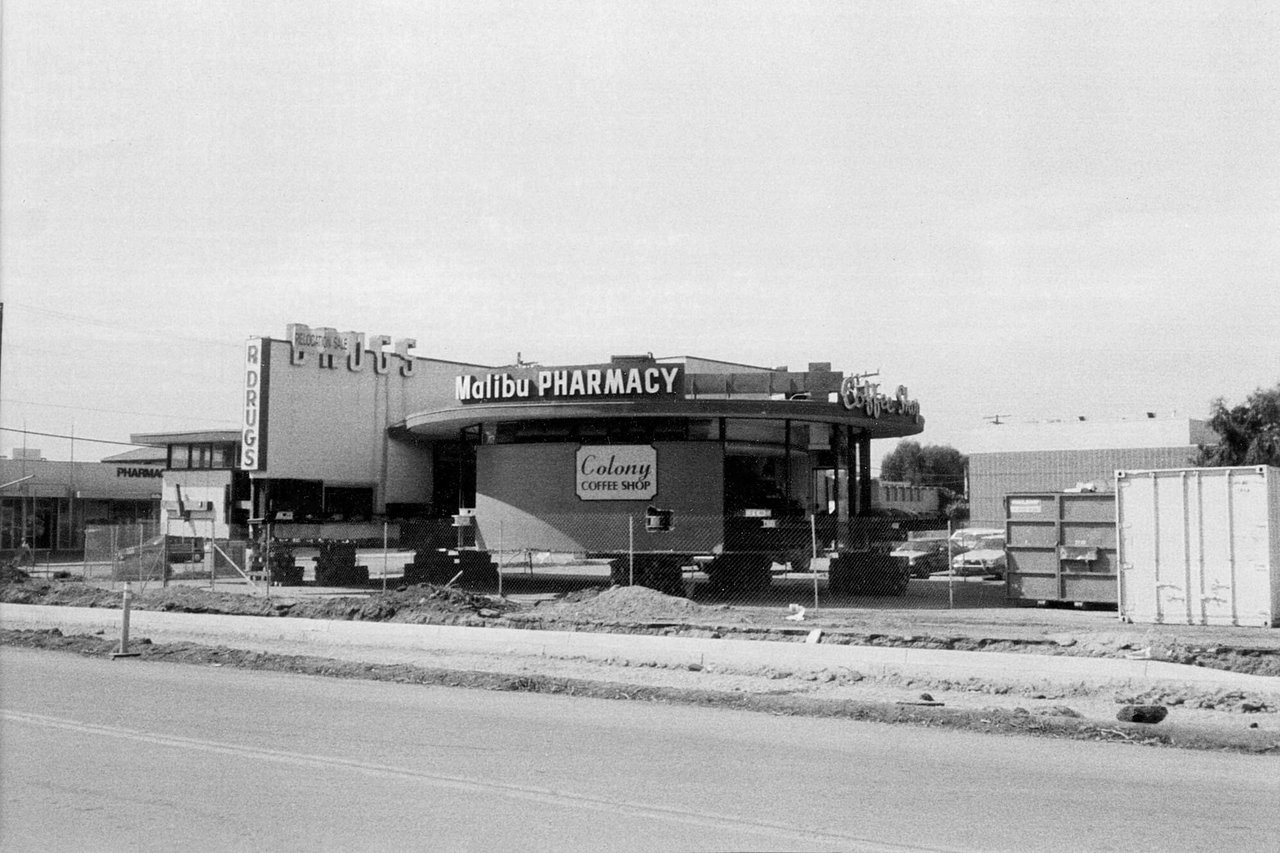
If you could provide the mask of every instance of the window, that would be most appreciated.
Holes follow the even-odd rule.
[[[234,445],[229,445],[217,444],[212,446],[211,467],[217,469],[234,468]]]
[[[496,425],[494,439],[497,444],[536,443],[541,442],[595,444],[647,444],[652,442],[698,440],[719,440],[719,421],[715,419],[651,418],[534,419],[521,421],[500,422]]]
[[[743,442],[757,444],[783,444],[785,440],[785,422],[778,420],[763,420],[730,418],[725,421],[725,440],[731,442]]]
[[[177,444],[169,446],[169,469],[226,469],[235,467],[235,445],[230,443],[200,443],[198,444]]]

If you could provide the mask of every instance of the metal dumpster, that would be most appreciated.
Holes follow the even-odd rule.
[[[1115,495],[1111,493],[1081,493],[1041,492],[1008,495],[1005,499],[1006,521],[1006,585],[1008,599],[1022,601],[1115,604],[1119,599],[1117,572],[1117,542],[1115,516]]]
[[[1263,466],[1117,471],[1117,518],[1119,527],[1120,615],[1128,621],[1150,623],[1267,626],[1280,624],[1280,468]]]

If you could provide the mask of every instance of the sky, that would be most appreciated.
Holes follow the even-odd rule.
[[[245,338],[284,335],[288,322],[418,339],[418,355],[491,365],[596,363],[620,352],[699,356],[800,370],[817,361],[909,388],[927,422],[920,442],[957,446],[988,421],[1207,415],[1214,397],[1233,402],[1280,381],[1280,14],[1274,3],[841,2],[375,2],[6,0],[0,49],[0,454],[36,446],[49,458],[93,460],[125,450],[130,434],[237,426]]]

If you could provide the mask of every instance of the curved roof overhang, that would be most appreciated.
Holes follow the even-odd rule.
[[[838,403],[808,400],[779,400],[712,398],[690,399],[686,398],[580,402],[563,400],[532,402],[473,403],[420,412],[410,416],[397,427],[424,439],[455,438],[460,429],[478,424],[537,419],[641,417],[785,419],[848,425],[872,439],[897,438],[919,434],[924,428],[924,418],[883,412],[879,417],[868,416],[861,409],[850,411]]]

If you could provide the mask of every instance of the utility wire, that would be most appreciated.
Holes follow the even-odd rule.
[[[88,438],[81,436],[59,434],[7,427],[0,426],[0,431],[14,432],[26,435],[30,435],[63,439],[93,443],[127,446],[130,447],[146,447],[137,443]]]
[[[109,329],[118,333],[122,331],[143,337],[156,338],[156,329],[132,327],[113,321],[106,321],[95,318],[20,303],[8,302],[7,306],[50,316],[65,320],[71,320],[86,325]],[[191,334],[189,330],[182,330],[183,339],[187,341],[195,341],[229,349],[239,349],[243,345],[223,339],[215,339]],[[161,340],[168,340],[173,336],[161,336]]]
[[[83,412],[91,412],[134,415],[156,417],[172,420],[200,421],[205,422],[212,421],[218,423],[235,423],[235,421],[228,419],[197,418],[189,416],[170,415],[158,412],[146,412],[100,408],[40,402],[10,398],[0,398],[0,402],[66,409]]]

